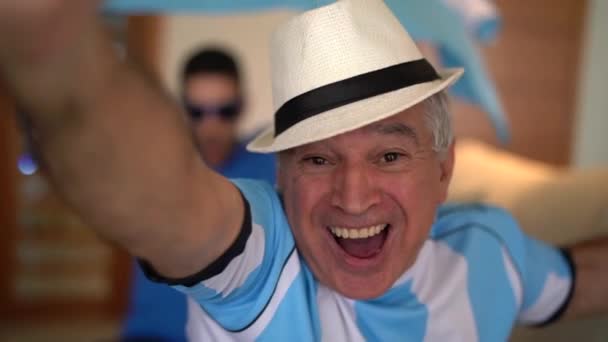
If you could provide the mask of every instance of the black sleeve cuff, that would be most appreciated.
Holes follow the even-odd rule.
[[[571,286],[568,294],[562,305],[560,307],[554,314],[545,321],[541,323],[533,325],[535,327],[544,327],[553,323],[559,320],[563,315],[567,309],[570,303],[574,293],[576,282],[576,267],[571,254],[570,250],[564,248],[560,249],[563,256],[566,260],[571,271]]]
[[[197,273],[187,277],[171,279],[161,275],[145,260],[137,259],[143,272],[149,280],[160,283],[164,283],[170,285],[181,285],[191,287],[199,283],[215,276],[223,272],[230,262],[244,251],[247,242],[251,234],[252,228],[252,222],[250,209],[250,205],[241,192],[241,197],[244,204],[244,216],[239,235],[230,247],[216,260],[210,264],[204,269]]]

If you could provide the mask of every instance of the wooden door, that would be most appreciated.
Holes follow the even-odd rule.
[[[16,227],[16,207],[15,184],[16,174],[9,164],[15,160],[13,144],[15,139],[14,135],[13,110],[12,102],[7,96],[5,90],[0,88],[0,228],[2,231],[2,239],[0,239],[0,273],[0,302],[4,304],[0,306],[0,315],[5,316],[9,314],[10,308],[11,290],[10,285],[12,278],[14,263],[14,253],[13,244]]]
[[[586,1],[576,0],[542,0],[532,1],[510,0],[496,0],[497,5],[502,15],[502,29],[496,44],[482,49],[491,75],[495,80],[499,93],[512,126],[512,142],[508,149],[528,157],[558,165],[569,164],[579,77],[586,5]],[[492,129],[484,115],[476,108],[459,103],[455,106],[457,131],[460,136],[475,136],[489,142],[496,143]]]

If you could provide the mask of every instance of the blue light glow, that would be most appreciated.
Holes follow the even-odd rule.
[[[18,161],[18,165],[17,165],[20,172],[24,175],[32,175],[36,173],[38,169],[38,166],[36,162],[29,153],[25,153],[20,156]]]

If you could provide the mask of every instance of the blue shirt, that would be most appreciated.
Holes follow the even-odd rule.
[[[439,210],[436,221],[413,266],[405,272],[385,294],[372,300],[352,300],[319,283],[298,252],[279,198],[273,187],[261,181],[235,180],[248,203],[249,213],[237,242],[211,267],[188,280],[188,285],[174,285],[189,296],[188,336],[194,341],[434,341],[506,341],[515,323],[534,324],[543,323],[555,316],[567,303],[573,282],[569,259],[558,250],[525,235],[510,215],[502,210],[485,206],[445,206]]]
[[[177,342],[186,340],[185,329],[187,318],[187,310],[186,297],[181,293],[164,285],[153,282],[147,279],[139,266],[135,265],[133,274],[128,313],[124,323],[122,335],[124,339],[152,338],[156,341]],[[275,157],[271,154],[260,154],[248,152],[244,143],[240,143],[235,148],[231,156],[217,171],[223,175],[230,178],[238,177],[264,180],[271,184],[275,184]]]

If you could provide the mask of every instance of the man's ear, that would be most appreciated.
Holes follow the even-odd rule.
[[[440,171],[440,175],[441,199],[442,204],[447,198],[448,190],[452,177],[454,169],[455,161],[455,142],[452,142],[446,151],[443,151],[444,155],[440,156],[441,158],[439,162]]]

